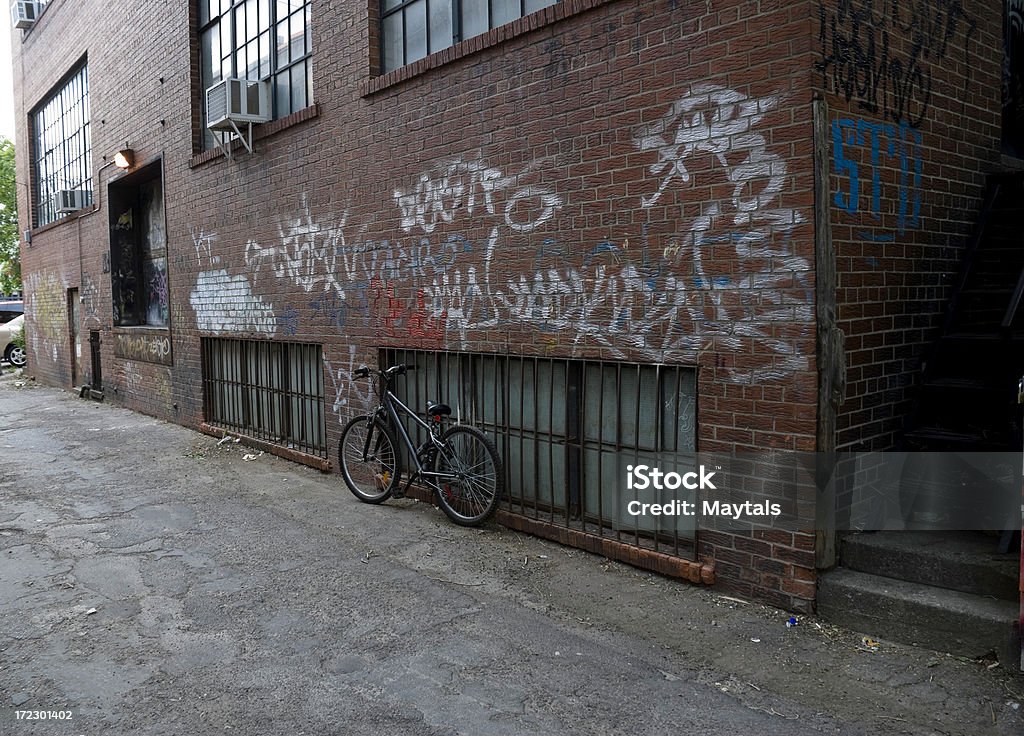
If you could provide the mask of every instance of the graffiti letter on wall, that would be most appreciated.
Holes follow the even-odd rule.
[[[855,99],[860,108],[892,122],[919,126],[928,112],[933,92],[933,67],[946,60],[954,41],[961,43],[968,85],[970,80],[969,42],[976,28],[976,23],[967,16],[959,0],[915,0],[911,2],[896,0],[842,0],[837,3],[820,3],[819,34],[822,59],[815,65],[825,81],[831,78],[835,93],[843,96],[847,102]]]
[[[846,191],[836,190],[834,197],[835,205],[852,216],[866,210],[875,226],[884,226],[883,216],[885,212],[882,176],[884,170],[895,166],[899,173],[896,182],[896,232],[901,235],[920,226],[922,158],[921,149],[923,135],[905,122],[898,125],[874,123],[864,120],[834,119],[832,125],[834,173],[848,182]],[[895,234],[860,230],[857,235],[865,239],[888,242],[894,240]],[[861,190],[868,189],[867,203],[862,202]],[[870,184],[866,180],[861,186],[861,179],[866,177],[866,170],[870,170]],[[864,162],[864,153],[868,154],[868,164]]]
[[[137,334],[115,334],[115,356],[135,361],[156,363],[166,365],[172,365],[171,343],[169,337],[165,335]]]

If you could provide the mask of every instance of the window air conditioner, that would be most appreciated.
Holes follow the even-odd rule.
[[[12,23],[15,29],[29,29],[37,20],[41,10],[41,4],[35,0],[14,0],[11,6]]]
[[[65,214],[74,212],[82,209],[88,205],[90,192],[86,190],[58,190],[56,194],[56,212],[59,214]]]
[[[213,131],[238,133],[238,125],[267,122],[271,119],[270,91],[269,80],[257,81],[234,78],[227,78],[206,89],[207,128]]]

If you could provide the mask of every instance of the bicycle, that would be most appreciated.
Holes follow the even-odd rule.
[[[339,463],[345,483],[356,497],[365,503],[378,504],[390,498],[403,498],[416,478],[421,478],[433,491],[442,510],[455,523],[464,526],[476,526],[488,520],[498,508],[504,487],[504,474],[501,460],[493,443],[476,427],[458,424],[442,429],[442,418],[451,415],[451,408],[445,404],[428,401],[426,414],[433,422],[426,421],[397,397],[391,389],[392,378],[416,367],[399,364],[377,372],[379,383],[376,387],[379,398],[378,405],[370,414],[354,417],[344,426],[339,443]],[[401,416],[407,416],[417,425],[427,431],[427,440],[416,448]],[[398,444],[399,437],[415,467],[401,488],[404,460]],[[353,378],[369,378],[370,368],[362,367],[353,372]]]

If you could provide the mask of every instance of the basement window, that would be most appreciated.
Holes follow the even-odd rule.
[[[327,458],[325,416],[325,398],[322,365],[322,345],[314,344],[228,338],[201,338],[201,352],[204,418],[210,425],[317,457]]]
[[[393,390],[408,406],[423,412],[428,400],[443,401],[453,408],[452,418],[482,427],[497,446],[506,466],[506,509],[555,525],[612,537],[674,555],[692,554],[693,521],[668,517],[651,517],[651,523],[626,515],[623,499],[625,462],[656,465],[667,456],[693,454],[696,442],[696,371],[689,367],[531,357],[386,349],[380,356],[381,365],[414,364],[417,369],[394,381]]]

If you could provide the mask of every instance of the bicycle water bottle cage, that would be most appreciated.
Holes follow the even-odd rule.
[[[451,407],[446,404],[440,404],[428,401],[427,411],[428,415],[435,417],[438,421],[441,416],[446,416],[452,413]]]

